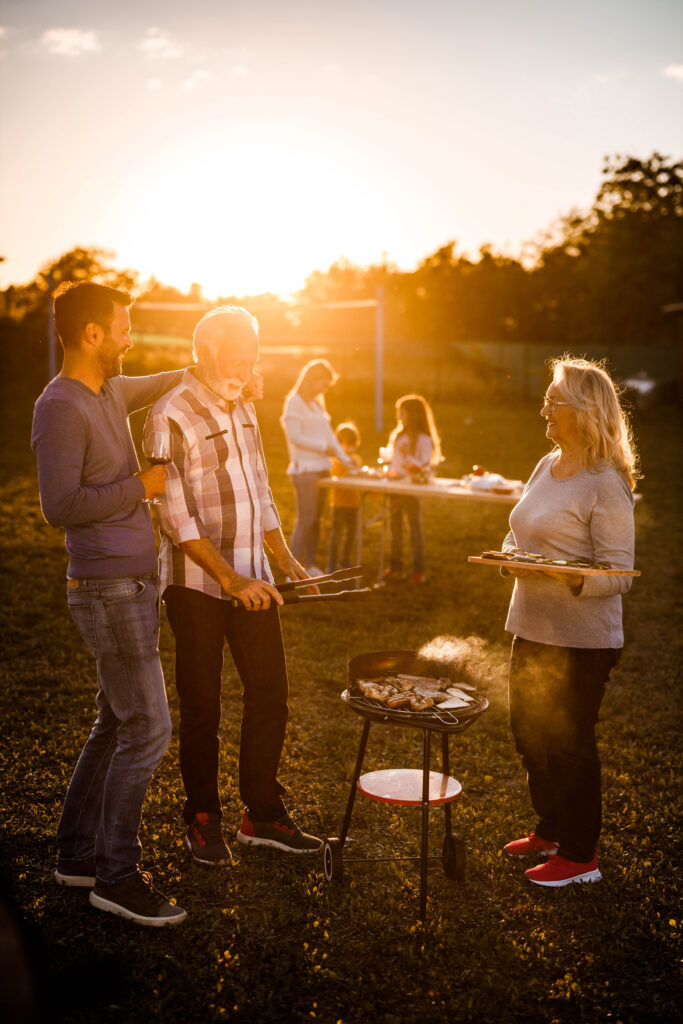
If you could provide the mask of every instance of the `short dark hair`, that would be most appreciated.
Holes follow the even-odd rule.
[[[128,292],[91,282],[80,282],[64,281],[56,288],[52,297],[56,330],[64,348],[77,346],[87,323],[96,323],[106,331],[110,327],[114,314],[114,303],[127,307],[131,305],[133,298]]]
[[[340,443],[353,444],[360,447],[360,433],[356,424],[351,421],[347,421],[338,425],[335,431],[336,436]]]

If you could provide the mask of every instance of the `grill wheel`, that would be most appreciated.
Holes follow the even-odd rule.
[[[341,844],[338,838],[329,838],[325,841],[323,854],[324,860],[324,873],[326,881],[340,880],[343,876],[343,861]]]

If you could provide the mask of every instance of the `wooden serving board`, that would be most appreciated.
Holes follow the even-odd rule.
[[[583,576],[618,576],[639,577],[641,573],[635,570],[601,569],[585,568],[574,566],[557,566],[519,560],[506,559],[484,558],[480,556],[468,556],[468,563],[488,565],[499,567],[508,567],[513,566],[518,568],[540,573],[549,572],[571,574]]]

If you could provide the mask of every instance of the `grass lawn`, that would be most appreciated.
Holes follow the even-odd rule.
[[[211,872],[192,866],[182,844],[181,787],[175,737],[151,786],[142,816],[144,862],[160,887],[190,911],[188,921],[177,929],[145,930],[89,907],[86,893],[57,888],[52,879],[55,829],[69,776],[94,716],[93,664],[68,616],[64,594],[65,558],[62,533],[45,525],[38,506],[34,467],[28,444],[32,398],[13,391],[5,402],[0,569],[3,585],[0,702],[2,707],[0,839],[6,889],[23,919],[42,1020],[77,1022],[290,1022],[422,1024],[461,1022],[645,1023],[670,1021],[680,1006],[676,974],[681,926],[678,836],[680,821],[680,579],[675,571],[682,540],[678,517],[679,416],[674,406],[655,408],[635,424],[645,475],[637,514],[637,567],[644,572],[625,601],[626,648],[603,701],[600,730],[604,785],[604,826],[599,853],[602,883],[548,891],[525,882],[522,862],[508,862],[500,847],[533,826],[523,773],[508,732],[505,680],[508,639],[503,628],[510,587],[497,573],[466,565],[466,555],[499,545],[506,531],[507,506],[427,501],[424,506],[429,583],[422,588],[398,585],[378,592],[368,604],[286,608],[282,615],[291,681],[290,720],[281,771],[293,816],[316,835],[339,833],[362,722],[340,702],[348,657],[370,650],[417,647],[436,637],[479,637],[485,645],[490,709],[469,731],[451,739],[451,772],[464,786],[452,818],[469,852],[465,883],[447,880],[439,863],[430,868],[428,920],[418,923],[418,866],[403,862],[351,865],[343,884],[325,884],[321,857],[295,858],[233,846],[236,866]],[[513,477],[525,477],[547,448],[537,405],[491,398],[475,404],[464,395],[435,407],[447,457],[443,475],[460,475],[476,462]],[[418,852],[419,809],[379,805],[358,797],[350,829],[358,857]],[[226,658],[221,763],[226,834],[234,837],[241,811],[235,775],[240,709],[239,681]],[[281,391],[259,407],[273,490],[287,530],[292,526],[293,503],[278,420]],[[421,765],[421,733],[374,725],[364,769]],[[342,389],[329,400],[335,422],[355,412],[364,437],[365,459],[377,457],[370,402],[355,410]],[[164,619],[160,649],[177,733],[172,636]],[[443,812],[436,807],[430,815],[432,853],[441,851]],[[367,566],[376,566],[379,533],[374,530],[365,547]]]

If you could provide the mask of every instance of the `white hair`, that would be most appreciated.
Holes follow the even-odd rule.
[[[214,309],[205,314],[196,325],[193,336],[193,359],[196,364],[199,360],[199,349],[204,349],[213,355],[224,346],[228,347],[233,343],[248,334],[254,333],[258,338],[259,326],[257,319],[244,308],[235,306],[222,306]]]

